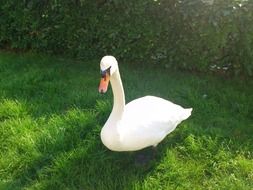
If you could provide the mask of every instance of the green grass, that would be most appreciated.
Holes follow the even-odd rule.
[[[97,89],[99,78],[99,57],[93,60],[83,61],[66,60],[38,55],[16,55],[8,53],[0,53],[0,189],[16,190],[21,189],[62,189],[104,190],[135,189],[173,189],[229,189],[242,190],[253,189],[253,81],[248,81],[170,71],[152,67],[137,66],[125,63],[120,63],[121,73],[126,95],[127,102],[135,98],[149,94],[163,97],[183,106],[195,108],[191,117],[185,121],[158,146],[158,154],[155,160],[147,166],[135,165],[135,153],[118,153],[107,150],[101,143],[99,133],[110,112],[112,105],[112,95],[111,90],[105,95],[98,94]]]

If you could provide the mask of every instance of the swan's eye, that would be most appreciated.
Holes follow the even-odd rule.
[[[109,68],[103,71],[101,71],[101,78],[105,78],[107,73],[110,75],[110,71],[111,67],[109,67]]]
[[[101,78],[105,78],[106,76],[106,69],[105,71],[101,71]]]

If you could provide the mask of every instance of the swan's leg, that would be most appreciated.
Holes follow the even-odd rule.
[[[146,165],[148,164],[155,159],[157,151],[156,152],[156,147],[152,146],[153,147],[149,147],[136,153],[135,160],[135,164],[138,165]]]
[[[152,152],[154,159],[156,157],[157,153],[157,145],[153,146],[152,147]]]

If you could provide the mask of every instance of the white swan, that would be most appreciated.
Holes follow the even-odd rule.
[[[155,146],[163,140],[168,134],[174,130],[179,123],[188,118],[191,114],[192,108],[185,109],[180,106],[161,98],[152,96],[146,96],[132,101],[125,106],[125,98],[117,61],[113,56],[104,56],[100,63],[101,74],[102,76],[99,87],[99,93],[106,93],[109,82],[110,80],[114,97],[114,102],[112,111],[107,121],[101,131],[101,139],[104,145],[109,149],[113,151],[136,151],[151,146]]]

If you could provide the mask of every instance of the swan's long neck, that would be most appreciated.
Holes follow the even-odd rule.
[[[125,99],[124,92],[121,80],[119,71],[117,71],[111,76],[110,80],[112,88],[113,94],[113,108],[111,113],[106,123],[101,132],[101,138],[104,145],[111,150],[120,151],[121,149],[120,135],[118,130],[119,122],[121,119],[124,111],[125,103]]]
[[[110,81],[111,83],[113,94],[113,108],[110,117],[117,118],[117,119],[121,119],[122,115],[124,111],[125,103],[125,98],[124,91],[120,75],[119,70],[117,70],[111,77]]]

